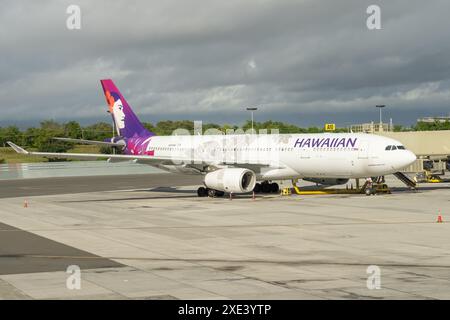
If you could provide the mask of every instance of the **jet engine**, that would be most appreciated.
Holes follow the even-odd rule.
[[[116,137],[112,137],[109,142],[116,145],[112,147],[116,147],[119,150],[124,150],[126,148],[127,144],[125,140],[121,137],[117,136]],[[107,140],[106,138],[105,142],[108,142]]]
[[[256,182],[256,174],[252,171],[247,169],[241,168],[225,168],[207,173],[204,179],[205,186],[211,189],[227,192],[242,193],[251,192],[255,186]]]
[[[350,180],[346,178],[303,178],[303,180],[312,182],[323,185],[329,186],[336,185],[340,185],[345,184]]]

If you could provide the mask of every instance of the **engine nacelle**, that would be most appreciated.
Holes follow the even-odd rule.
[[[119,147],[116,148],[120,148],[122,150],[126,148],[127,144],[125,140],[121,137],[115,136],[117,137],[112,137],[110,140],[111,143],[116,143],[122,145]]]
[[[241,168],[227,168],[214,171],[207,174],[204,179],[204,183],[208,188],[222,191],[226,192],[241,193],[251,192],[256,184],[256,174],[252,171],[247,169]]]
[[[303,178],[303,180],[312,182],[317,183],[323,185],[331,186],[334,185],[340,185],[345,184],[350,180],[346,178]]]

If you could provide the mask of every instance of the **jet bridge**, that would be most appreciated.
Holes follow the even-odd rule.
[[[401,142],[405,147],[413,152],[417,157],[417,161],[401,172],[406,173],[413,173],[418,174],[422,173],[426,176],[433,175],[443,175],[448,168],[448,164],[450,163],[450,130],[442,130],[438,131],[424,131],[402,132],[372,132],[374,133],[383,136],[392,138]]]

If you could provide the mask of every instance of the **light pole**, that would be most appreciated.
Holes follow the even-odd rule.
[[[246,109],[247,111],[251,111],[251,121],[252,135],[254,131],[252,130],[254,130],[253,127],[254,118],[253,117],[253,112],[259,109],[256,107],[247,107]]]
[[[376,105],[376,108],[379,108],[380,116],[380,125],[382,125],[382,108],[387,107],[384,105]]]

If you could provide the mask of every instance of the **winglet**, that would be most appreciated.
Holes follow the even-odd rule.
[[[24,154],[29,154],[29,152],[19,146],[18,146],[10,141],[7,141],[7,144],[13,148],[17,153]]]

